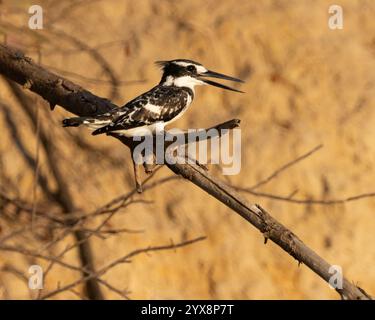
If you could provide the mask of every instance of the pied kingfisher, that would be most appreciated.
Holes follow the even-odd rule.
[[[137,97],[124,105],[123,107],[115,109],[105,113],[89,117],[76,117],[63,120],[63,127],[85,125],[94,130],[92,134],[95,135],[112,132],[127,136],[127,137],[142,136],[155,132],[157,123],[163,123],[164,126],[181,117],[185,112],[191,103],[194,97],[194,86],[207,84],[238,92],[243,92],[222,84],[206,79],[206,77],[211,77],[240,82],[244,82],[239,79],[208,70],[201,64],[190,60],[182,59],[167,61],[159,61],[155,63],[162,68],[163,74],[160,83],[149,91]]]

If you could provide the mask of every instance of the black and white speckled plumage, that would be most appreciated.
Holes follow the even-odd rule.
[[[194,86],[199,85],[208,84],[234,91],[239,91],[224,85],[208,80],[204,77],[214,77],[233,81],[242,82],[241,80],[208,70],[200,64],[191,60],[181,59],[167,61],[160,61],[156,63],[163,69],[163,74],[160,82],[156,87],[132,100],[122,107],[103,114],[92,117],[76,117],[63,120],[63,126],[78,126],[82,124],[94,129],[93,135],[114,132],[128,136],[141,136],[155,132],[156,124],[161,122],[165,125],[176,120],[183,115],[193,100],[194,96]]]
[[[173,86],[161,86],[159,85],[147,92],[129,102],[121,108],[112,112],[103,115],[103,121],[111,117],[111,122],[107,125],[98,129],[93,132],[94,135],[112,131],[127,130],[150,125],[162,121],[166,123],[181,115],[189,105],[193,99],[194,95],[193,91],[189,88],[185,87],[182,88]],[[99,116],[96,120],[101,120]]]

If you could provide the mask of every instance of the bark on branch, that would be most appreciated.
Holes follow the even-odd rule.
[[[327,282],[332,275],[329,271],[331,265],[306,245],[294,234],[258,205],[250,204],[232,188],[215,178],[197,165],[189,164],[167,164],[170,170],[190,181],[233,210],[259,230],[264,236],[266,241],[271,240],[296,259],[308,267]],[[116,106],[107,100],[96,96],[71,82],[64,79],[38,66],[21,53],[0,44],[0,73],[18,83],[40,95],[52,105],[58,104],[70,112],[81,116],[104,112]],[[342,289],[336,289],[343,299],[370,299],[369,295],[362,289],[344,278]],[[166,153],[166,157],[172,156]],[[123,140],[124,145],[128,144]]]
[[[331,265],[305,244],[292,232],[271,216],[268,212],[258,205],[249,203],[231,187],[218,180],[200,167],[196,165],[189,164],[183,165],[180,164],[168,165],[171,170],[187,179],[217,199],[236,212],[260,231],[265,236],[265,244],[270,239],[293,257],[300,263],[304,264],[328,283],[333,274],[329,272]],[[370,297],[364,290],[356,286],[343,277],[343,289],[335,289],[343,299],[369,299]]]
[[[1,44],[0,47],[0,73],[28,89],[36,93],[48,101],[52,110],[57,105],[59,105],[68,111],[80,116],[90,115],[98,113],[103,113],[117,107],[108,100],[94,95],[88,91],[70,81],[51,72],[34,63],[32,59],[26,56],[20,51]]]

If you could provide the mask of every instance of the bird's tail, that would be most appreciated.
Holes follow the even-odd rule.
[[[85,120],[87,120],[87,117],[75,117],[71,118],[67,118],[62,121],[63,128],[64,127],[77,127],[84,123]]]
[[[63,127],[77,127],[81,125],[83,125],[87,126],[92,129],[97,129],[102,127],[110,123],[111,119],[110,115],[101,115],[103,116],[89,117],[76,117],[64,119],[62,122]]]

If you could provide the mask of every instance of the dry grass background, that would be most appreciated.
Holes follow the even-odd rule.
[[[201,62],[214,70],[246,79],[245,94],[227,93],[213,87],[198,88],[196,100],[187,114],[176,123],[176,127],[204,127],[233,118],[242,119],[242,169],[240,175],[227,177],[231,183],[241,186],[251,186],[280,166],[321,143],[325,146],[317,153],[285,172],[259,190],[285,196],[298,188],[297,198],[327,199],[340,198],[375,190],[375,113],[374,109],[375,53],[375,3],[371,1],[340,0],[344,10],[344,30],[332,31],[327,26],[329,1],[235,1],[52,1],[39,1],[45,10],[45,29],[40,32],[27,30],[28,8],[33,2],[6,0],[1,3],[1,22],[6,23],[7,43],[20,48],[36,59],[35,46],[40,46],[44,65],[102,96],[110,96],[110,85],[78,78],[75,74],[96,79],[106,79],[106,75],[87,53],[74,47],[67,37],[56,34],[62,31],[99,50],[122,81],[145,80],[144,82],[122,85],[114,102],[121,104],[156,84],[161,76],[152,61],[177,58],[189,58]],[[132,298],[159,299],[171,298],[186,299],[337,299],[338,295],[314,274],[271,243],[263,245],[263,236],[230,210],[187,182],[174,181],[141,195],[151,204],[136,204],[116,215],[110,223],[112,227],[145,230],[139,234],[124,234],[93,242],[97,267],[133,249],[206,235],[208,240],[177,250],[136,257],[132,263],[118,266],[103,278],[119,287],[130,289]],[[251,201],[259,203],[293,231],[307,244],[332,263],[341,265],[346,276],[359,284],[371,294],[375,294],[374,198],[333,206],[306,206],[248,196]],[[61,128],[60,121],[70,114],[58,107],[52,114],[43,106],[41,113],[42,125],[46,127],[60,151],[61,164],[70,180],[70,187],[80,208],[92,210],[133,187],[132,172],[127,151],[116,141],[103,137],[93,137],[83,128],[72,128],[70,133],[79,135],[94,148],[103,149],[108,158],[95,156],[81,150],[72,140],[66,129]],[[1,166],[10,180],[17,185],[17,196],[30,200],[34,173],[28,170],[22,157],[14,147],[4,119],[0,117],[1,133],[0,142]],[[2,272],[0,276],[0,298],[28,299],[30,294],[25,283],[13,274]],[[26,118],[14,101],[5,84],[0,82],[1,99],[11,105],[30,151],[35,154],[35,137]],[[77,274],[55,266],[45,284],[47,290],[76,279]],[[12,263],[26,274],[30,260],[15,254],[0,251],[0,265]],[[2,224],[0,236],[12,231],[12,225]],[[56,253],[74,240],[69,238],[54,249]],[[46,172],[45,157],[40,154],[41,171]],[[55,297],[61,299],[77,297],[68,292]],[[158,177],[170,175],[169,170],[164,169],[156,173]],[[67,256],[67,261],[76,262],[75,252]],[[105,291],[106,298],[119,298],[113,293]],[[215,175],[220,175],[219,168],[210,168]],[[39,202],[43,204],[43,195],[39,191]],[[114,159],[118,163],[115,167],[108,159]],[[43,245],[35,240],[34,247]],[[0,183],[6,188],[6,180]]]

